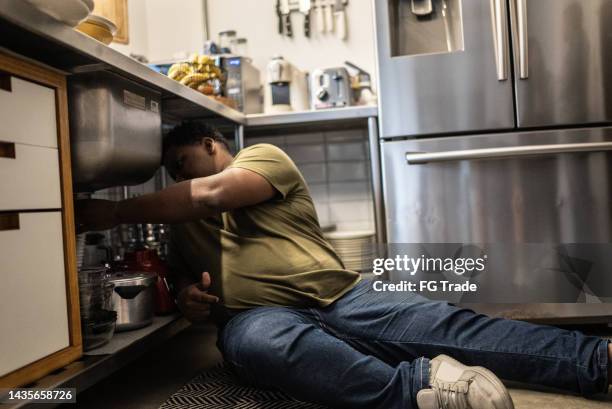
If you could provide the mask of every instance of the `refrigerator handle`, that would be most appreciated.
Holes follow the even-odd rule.
[[[515,0],[516,19],[517,21],[516,25],[518,30],[519,64],[519,75],[522,80],[529,78],[529,60],[528,31],[527,8],[526,0]]]
[[[493,39],[497,73],[497,77],[499,81],[506,81],[508,78],[508,56],[509,52],[508,47],[508,42],[507,11],[505,0],[490,0],[492,29],[493,33]]]
[[[591,142],[589,143],[555,144],[545,145],[537,145],[510,147],[490,148],[449,151],[427,153],[419,152],[406,152],[406,160],[409,165],[415,165],[440,162],[487,159],[509,158],[525,156],[547,155],[565,153],[612,151],[612,142]]]

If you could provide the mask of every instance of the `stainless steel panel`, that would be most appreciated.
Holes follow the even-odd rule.
[[[462,243],[495,244],[499,250],[496,258],[489,258],[487,271],[495,273],[479,277],[479,288],[488,299],[501,298],[500,288],[542,297],[543,302],[567,302],[568,297],[585,297],[576,287],[557,279],[559,271],[532,269],[539,259],[555,253],[559,244],[566,243],[573,255],[588,260],[594,256],[600,265],[612,267],[610,254],[593,254],[592,243],[612,243],[612,152],[607,151],[612,141],[612,127],[553,131],[544,131],[398,141],[382,143],[384,192],[388,243]],[[556,315],[577,317],[593,314],[593,308],[578,305],[568,313],[567,305],[558,310],[551,306],[543,317],[533,305],[488,306],[484,311],[506,316],[543,318],[547,320]],[[531,156],[512,156],[512,149],[519,147],[533,152]],[[503,156],[470,155],[474,152],[504,152]],[[612,316],[612,308],[601,307],[600,315]],[[412,159],[431,155],[430,160],[407,162],[407,156]],[[612,285],[608,278],[600,277],[608,288]],[[391,279],[406,279],[400,273]],[[511,257],[522,252],[524,258]]]
[[[612,122],[612,40],[609,24],[612,19],[612,0],[510,0],[512,7],[512,25],[513,31],[518,123],[519,127],[529,127]]]
[[[136,83],[109,72],[97,72],[76,75],[69,78],[69,88],[70,125],[73,181],[76,192],[91,192],[113,186],[140,184],[151,178],[161,163],[161,95]]]
[[[383,143],[383,170],[388,236],[390,242],[443,242],[506,243],[561,242],[569,243],[592,242],[612,242],[612,153],[606,152],[552,153],[543,156],[498,158],[479,160],[460,160],[411,165],[407,163],[406,154],[412,152],[464,151],[473,149],[504,148],[527,146],[612,142],[612,127],[540,132],[532,132],[411,140]]]
[[[392,47],[393,33],[403,32],[396,25],[409,23],[395,16],[397,9],[406,0],[375,0],[375,9],[380,102],[381,138],[415,135],[513,128],[514,122],[512,84],[510,80],[502,80],[508,75],[503,75],[509,64],[508,31],[504,30],[507,5],[506,1],[473,0],[456,2],[460,5],[459,21],[463,35],[462,47],[455,51],[430,54],[403,55]],[[416,35],[404,30],[404,35],[413,36],[406,40],[416,39]],[[433,1],[439,8],[440,1]]]

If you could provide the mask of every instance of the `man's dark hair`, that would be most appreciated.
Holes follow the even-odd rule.
[[[170,147],[176,147],[188,145],[194,145],[201,142],[206,137],[210,138],[217,142],[221,143],[229,152],[230,150],[229,143],[219,130],[211,126],[198,122],[187,121],[176,126],[167,133],[165,135],[163,139],[163,150],[164,156]]]

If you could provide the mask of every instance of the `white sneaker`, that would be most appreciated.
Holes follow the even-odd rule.
[[[440,355],[430,361],[430,388],[421,390],[417,394],[417,404],[419,409],[514,409],[512,399],[502,382],[490,371],[482,367],[469,367],[445,355]]]

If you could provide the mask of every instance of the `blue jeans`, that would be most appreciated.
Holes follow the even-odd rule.
[[[429,385],[429,359],[441,354],[447,354],[467,365],[477,365],[487,367],[503,379],[550,386],[587,395],[607,392],[608,341],[573,331],[509,320],[492,318],[442,302],[430,301],[415,293],[403,292],[375,292],[371,280],[363,280],[350,291],[327,308],[260,307],[237,314],[223,328],[219,337],[219,346],[225,359],[241,378],[255,386],[277,388],[299,399],[335,407],[360,408],[416,408],[416,393]]]

